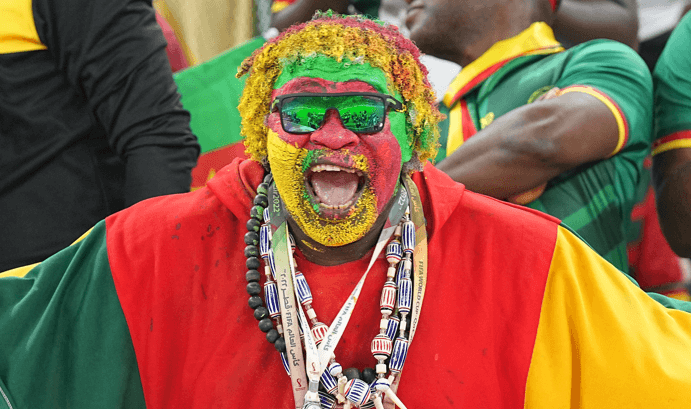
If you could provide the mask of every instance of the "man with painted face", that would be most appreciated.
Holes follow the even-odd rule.
[[[449,118],[442,126],[441,154],[437,158],[438,167],[470,190],[528,206],[555,216],[574,229],[601,255],[624,272],[628,271],[626,250],[631,222],[631,210],[639,199],[636,189],[642,178],[644,161],[651,142],[652,104],[652,82],[646,66],[633,50],[617,42],[606,40],[593,40],[565,50],[555,39],[551,27],[558,0],[498,0],[491,3],[473,0],[408,0],[407,23],[411,38],[424,52],[460,63],[465,68],[450,85],[439,107]]]
[[[270,41],[243,64],[240,72],[249,74],[240,107],[249,161],[236,161],[216,174],[206,187],[187,194],[152,199],[114,215],[95,226],[85,238],[28,271],[21,269],[4,273],[0,285],[0,403],[16,407],[115,407],[332,408],[338,407],[419,408],[488,407],[685,407],[691,398],[691,359],[691,314],[663,308],[552,217],[470,192],[429,164],[422,166],[435,152],[439,116],[418,50],[395,29],[363,18],[325,14]]]

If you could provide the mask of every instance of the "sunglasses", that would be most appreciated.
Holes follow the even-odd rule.
[[[390,107],[397,111],[403,111],[403,104],[391,96],[377,93],[347,92],[345,93],[299,93],[282,95],[277,97],[272,104],[272,112],[278,111],[280,115],[282,128],[286,132],[294,134],[305,134],[313,132],[320,128],[324,123],[327,110],[336,109],[344,127],[356,133],[365,134],[377,133],[383,130],[387,111]]]

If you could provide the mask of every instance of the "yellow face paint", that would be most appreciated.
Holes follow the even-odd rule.
[[[298,148],[284,141],[274,132],[269,129],[267,137],[268,160],[271,165],[273,176],[279,193],[288,211],[299,227],[304,233],[317,242],[326,246],[340,246],[354,242],[362,238],[373,226],[378,216],[376,196],[369,185],[365,187],[361,196],[352,207],[348,215],[343,218],[333,219],[322,216],[319,204],[314,202],[306,187],[305,173],[314,159],[326,153],[321,150],[310,150]],[[357,169],[367,174],[368,168],[368,162],[364,155],[354,155],[349,156]]]

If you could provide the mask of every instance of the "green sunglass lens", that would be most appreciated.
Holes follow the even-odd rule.
[[[339,114],[344,126],[354,132],[359,133],[377,132],[381,130],[385,113],[385,109],[382,99],[363,96],[350,97],[349,102],[339,105]]]
[[[282,124],[286,132],[299,134],[312,132],[316,130],[322,125],[326,112],[332,108],[337,109],[344,127],[356,133],[371,133],[380,131],[383,125],[386,108],[381,98],[355,95],[357,96],[326,96],[294,97],[285,99],[282,104],[281,113]]]
[[[281,117],[283,126],[286,132],[299,134],[312,132],[319,128],[324,117],[326,109],[311,104],[307,101],[303,101],[303,98],[296,97],[284,100],[281,112]]]

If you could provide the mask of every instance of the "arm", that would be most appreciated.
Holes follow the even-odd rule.
[[[638,30],[638,17],[636,0],[563,0],[557,12],[553,26],[557,38],[573,45],[597,38],[606,38],[616,40],[628,45],[637,50],[638,44],[637,36]]]
[[[18,408],[66,407],[85,408],[96,406],[104,408],[144,408],[145,402],[133,345],[112,278],[107,254],[105,224],[101,221],[83,239],[35,266],[31,271],[11,270],[15,275],[0,274],[0,332],[5,334],[0,342],[0,383],[8,399]],[[34,385],[47,386],[38,388]]]
[[[690,303],[667,299],[673,304],[664,306],[639,289],[629,278],[599,256],[571,233],[560,227],[545,290],[526,387],[525,407],[542,408],[569,405],[575,407],[655,407],[684,408],[691,397],[690,361],[686,358],[691,347],[691,315],[687,311]],[[684,309],[679,312],[669,307]],[[655,294],[658,299],[666,298]]]
[[[450,175],[455,180],[465,184],[468,189],[502,199],[541,185],[563,172],[584,163],[604,158],[614,152],[619,140],[619,133],[616,120],[606,105],[593,96],[577,92],[570,92],[557,97],[518,108],[498,118],[491,124],[468,140],[458,149],[438,164],[438,168]]]
[[[189,127],[189,113],[183,109],[165,52],[165,41],[150,2],[138,0],[122,0],[118,1],[97,0],[67,2],[35,1],[34,6],[39,36],[70,83],[86,100],[97,122],[105,131],[111,148],[126,163],[125,201],[127,205],[152,196],[189,191],[191,173],[200,149]]]
[[[342,14],[346,13],[349,3],[347,0],[296,0],[294,3],[275,13],[272,13],[271,20],[271,25],[280,31],[284,30],[293,24],[307,21],[311,19],[316,10],[321,10],[325,11],[329,9]]]
[[[553,97],[517,108],[503,115],[468,140],[439,164],[439,168],[450,174],[453,179],[465,184],[470,189],[502,199],[515,195],[544,184],[556,175],[589,162],[606,158],[628,147],[641,152],[650,142],[652,85],[649,72],[642,60],[630,47],[614,42],[596,42],[579,45],[570,50],[564,66],[554,84],[560,91]]]
[[[691,206],[691,149],[687,148],[669,150],[653,157],[653,181],[656,192],[657,208],[661,227],[665,236],[675,253],[682,257],[691,257]]]
[[[656,191],[657,207],[662,230],[674,252],[683,257],[691,257],[691,238],[687,227],[691,225],[691,156],[691,83],[688,74],[691,70],[691,57],[688,52],[691,35],[691,16],[687,15],[681,21],[670,37],[658,61],[653,75],[655,87],[655,132],[656,140],[653,146],[653,185]]]

